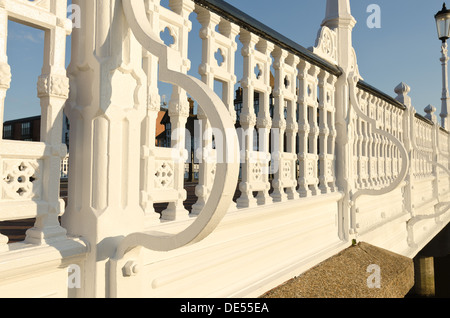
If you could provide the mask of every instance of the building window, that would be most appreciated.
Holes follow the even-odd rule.
[[[166,131],[166,136],[164,144],[165,144],[165,147],[171,147],[171,124],[169,121],[167,124],[166,122],[165,133]]]
[[[3,138],[6,139],[12,138],[12,126],[10,125],[5,125],[3,128]]]
[[[242,102],[238,102],[236,103],[235,103],[236,119],[237,122],[241,121],[240,120],[240,115],[242,111]]]
[[[21,131],[22,137],[29,136],[31,135],[31,123],[29,122],[25,122],[23,123],[22,123],[21,127]]]

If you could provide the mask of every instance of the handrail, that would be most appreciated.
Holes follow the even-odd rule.
[[[300,57],[312,64],[321,68],[338,77],[342,75],[342,71],[337,66],[332,64],[300,45],[260,22],[233,6],[221,0],[193,0],[196,4],[206,8],[211,11],[221,16],[227,20],[255,34]]]
[[[440,127],[439,126],[439,130],[445,133],[450,134],[450,132],[445,129],[446,128]]]
[[[417,113],[415,113],[414,116],[418,119],[432,126],[436,125],[435,124],[435,123],[427,118]]]
[[[357,87],[361,89],[378,97],[394,106],[403,110],[406,110],[406,106],[401,103],[385,93],[374,87],[370,85],[366,82],[360,79],[357,83]]]

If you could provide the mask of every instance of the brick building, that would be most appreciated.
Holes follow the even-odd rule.
[[[40,128],[41,116],[33,116],[35,117],[30,117],[13,120],[8,121],[4,122],[3,127],[3,139],[15,140],[32,141],[40,141]]]
[[[13,140],[32,141],[40,141],[40,137],[41,115],[32,117],[22,118],[3,122],[3,139]],[[63,124],[62,141],[69,149],[69,133],[70,125],[67,117],[64,114]]]

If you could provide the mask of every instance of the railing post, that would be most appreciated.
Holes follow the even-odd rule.
[[[432,170],[432,174],[434,178],[433,181],[433,199],[438,200],[439,196],[438,186],[439,182],[438,183],[439,173],[439,169],[437,165],[439,162],[438,158],[439,158],[438,140],[439,128],[437,117],[435,114],[436,109],[433,105],[428,105],[424,110],[426,114],[425,117],[426,118],[433,122],[431,141],[432,139],[432,147],[433,151],[432,158],[433,163]]]
[[[257,199],[253,197],[253,192],[250,178],[251,176],[251,155],[253,151],[254,130],[257,120],[254,110],[254,92],[253,83],[255,75],[253,67],[254,63],[252,55],[255,49],[255,46],[259,40],[259,37],[245,30],[241,30],[240,36],[240,40],[243,45],[242,52],[244,60],[243,79],[242,77],[241,85],[243,89],[243,108],[240,117],[240,122],[243,132],[243,136],[241,142],[241,156],[242,180],[239,186],[239,188],[242,194],[237,200],[237,207],[253,207],[257,205]]]
[[[414,165],[413,167],[414,153],[413,141],[414,135],[414,120],[416,111],[412,105],[411,98],[407,95],[410,91],[410,87],[405,83],[401,83],[396,86],[394,90],[397,95],[395,99],[401,103],[406,106],[403,117],[403,142],[409,156],[409,162],[411,163],[409,167],[407,176],[405,180],[406,184],[404,188],[403,196],[404,204],[405,209],[410,213],[411,217],[415,217],[415,208],[413,202],[414,176]]]
[[[277,138],[274,142],[272,152],[272,161],[276,168],[274,172],[274,180],[273,185],[274,189],[272,196],[274,202],[282,202],[287,200],[287,194],[285,193],[281,178],[282,172],[281,161],[282,163],[282,154],[284,150],[285,135],[286,129],[286,122],[284,113],[285,109],[285,103],[283,86],[284,84],[284,77],[283,72],[284,62],[288,54],[288,52],[277,47],[273,52],[274,59],[275,79],[273,97],[274,95],[274,115],[272,128],[278,129]]]
[[[142,66],[142,47],[131,32],[125,18],[120,0],[94,1],[74,0],[73,4],[78,5],[82,14],[81,27],[74,30],[72,41],[72,57],[68,72],[71,83],[71,94],[65,110],[71,123],[70,178],[67,213],[63,217],[63,224],[70,234],[83,237],[90,244],[90,251],[85,262],[85,269],[82,275],[82,288],[79,292],[81,297],[107,297],[108,259],[114,256],[117,245],[123,237],[130,233],[144,230],[145,222],[145,213],[140,203],[141,125],[146,115],[147,107],[147,81]]]
[[[62,134],[63,112],[63,108],[68,97],[69,91],[69,80],[66,75],[65,62],[65,55],[57,52],[65,52],[66,37],[69,33],[65,25],[58,25],[53,28],[46,30],[45,35],[44,62],[41,75],[38,80],[37,87],[41,108],[41,141],[45,143],[52,148],[51,154],[44,159],[43,184],[43,196],[49,205],[48,213],[45,217],[37,216],[34,227],[28,230],[26,234],[26,241],[38,244],[59,238],[65,238],[66,230],[60,226],[58,218],[64,211],[64,202],[59,198],[60,190],[60,170],[50,167],[60,167],[61,161],[67,154],[67,148],[62,142],[61,138]],[[54,13],[60,18],[66,17],[67,11],[66,2],[55,2]]]
[[[351,239],[350,219],[351,199],[351,194],[354,189],[353,160],[353,151],[352,147],[353,143],[351,114],[349,110],[351,108],[349,94],[348,77],[353,71],[357,76],[357,63],[352,43],[352,31],[356,21],[351,14],[350,5],[350,0],[327,0],[326,15],[322,25],[336,31],[337,37],[337,62],[343,73],[336,81],[336,100],[335,104],[336,110],[336,129],[337,133],[336,142],[336,182],[339,190],[343,192],[344,196],[340,204],[339,219],[340,237],[343,239]]]

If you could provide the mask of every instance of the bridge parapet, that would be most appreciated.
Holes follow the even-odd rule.
[[[48,33],[47,50],[62,53],[43,68],[48,71],[39,80],[38,90],[45,117],[42,144],[23,143],[27,148],[14,158],[13,144],[3,141],[0,152],[4,173],[2,196],[22,195],[6,186],[9,181],[26,173],[33,184],[31,202],[41,196],[51,212],[21,210],[12,217],[10,201],[0,200],[0,220],[38,216],[37,226],[27,234],[26,243],[51,245],[53,238],[67,240],[67,234],[82,237],[90,248],[82,267],[82,288],[72,291],[79,297],[183,295],[187,293],[202,295],[254,295],[294,273],[298,273],[359,240],[411,257],[450,221],[447,204],[450,200],[449,132],[439,127],[432,106],[427,108],[425,117],[417,114],[408,95],[410,89],[404,82],[395,88],[398,97],[393,98],[364,82],[360,74],[350,35],[355,24],[348,0],[327,0],[327,16],[322,25],[314,48],[309,50],[291,41],[223,1],[215,0],[170,0],[168,6],[159,0],[126,0],[92,1],[72,0],[82,13],[81,26],[73,30],[71,63],[66,71],[63,65],[64,49],[55,39],[64,39],[69,31],[60,6]],[[59,148],[63,105],[68,97],[65,110],[71,124],[68,205],[60,226],[56,219],[63,209],[57,193],[60,164],[66,153]],[[192,211],[185,206],[187,196],[184,179],[185,161],[193,157],[199,161],[199,178]],[[155,143],[159,112],[164,112],[171,147],[162,147]],[[190,156],[192,136],[184,128],[193,119],[199,119],[199,145]],[[46,10],[56,7],[56,2],[46,1],[25,4],[18,0],[5,2],[22,14],[34,5],[53,3]],[[6,94],[9,76],[5,51],[0,93]],[[1,256],[9,257],[14,246],[0,237]],[[197,267],[212,279],[201,287],[193,283],[198,279]],[[170,86],[168,108],[161,108],[166,83]],[[228,267],[237,269],[236,275],[215,275]],[[0,6],[0,14],[6,22],[10,8]],[[198,60],[198,72],[191,71],[191,63]],[[166,204],[162,212],[154,208],[156,204]],[[226,286],[208,294],[218,283]],[[261,259],[252,264],[251,254]]]

